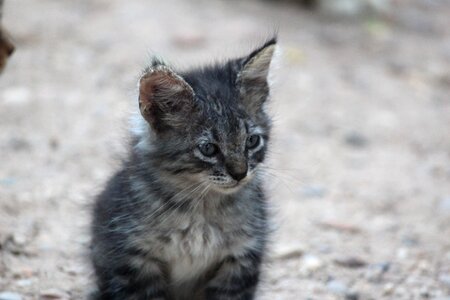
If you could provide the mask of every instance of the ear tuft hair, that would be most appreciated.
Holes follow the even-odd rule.
[[[243,64],[245,65],[254,57],[260,52],[266,48],[272,46],[276,46],[278,41],[278,37],[276,35],[270,38],[259,47],[249,54],[244,60]]]
[[[277,37],[275,36],[267,41],[261,46],[259,47],[242,60],[242,67],[238,75],[238,84],[240,87],[241,96],[249,113],[254,114],[261,109],[269,94],[268,76],[273,56],[276,49]]]

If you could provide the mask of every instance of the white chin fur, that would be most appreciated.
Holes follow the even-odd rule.
[[[242,183],[232,186],[228,186],[215,184],[213,185],[213,189],[217,192],[221,193],[222,194],[231,194],[236,192],[242,188],[243,184]]]

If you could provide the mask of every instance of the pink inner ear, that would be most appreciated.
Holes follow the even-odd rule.
[[[154,110],[156,109],[155,104],[155,95],[159,89],[157,87],[160,80],[161,74],[155,73],[146,74],[140,79],[139,90],[139,107],[142,115],[150,124],[154,124],[155,120]]]
[[[139,88],[139,101],[141,105],[147,106],[151,106],[153,103],[155,99],[155,93],[157,93],[158,89],[158,85],[161,85],[162,78],[162,74],[157,74],[160,72],[152,72],[154,73],[146,74],[141,78]]]
[[[165,71],[156,71],[146,74],[141,78],[140,83],[139,100],[142,105],[147,106],[155,104],[163,108],[167,106],[177,98],[188,96],[189,91],[189,87],[176,75],[164,70]]]
[[[141,113],[143,116],[151,125],[156,126],[162,121],[170,119],[173,123],[178,118],[181,111],[187,111],[191,109],[193,104],[193,92],[190,86],[180,77],[171,71],[164,69],[154,70],[147,73],[140,79],[139,90],[139,105]]]

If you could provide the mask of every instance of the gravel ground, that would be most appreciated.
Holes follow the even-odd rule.
[[[193,0],[143,1],[99,0],[95,1],[13,0],[6,2],[3,22],[15,38],[17,50],[0,79],[0,299],[82,299],[90,288],[91,274],[87,260],[89,210],[93,197],[116,167],[123,152],[128,119],[136,104],[135,88],[138,75],[150,53],[158,53],[178,66],[185,67],[245,53],[277,28],[284,54],[277,72],[272,108],[276,124],[267,189],[271,195],[275,228],[259,299],[430,299],[449,300],[450,295],[450,4],[447,0],[396,1],[392,9],[381,16],[341,18],[304,10],[290,2]]]

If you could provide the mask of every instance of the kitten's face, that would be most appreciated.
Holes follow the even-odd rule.
[[[199,167],[191,169],[191,172],[199,172],[194,178],[201,182],[207,182],[210,187],[217,191],[225,193],[230,193],[237,190],[252,179],[259,164],[263,162],[268,142],[269,134],[269,128],[267,116],[264,116],[265,122],[258,124],[243,112],[237,113],[230,111],[225,116],[218,113],[208,125],[199,130],[200,134],[193,139],[191,159],[194,165]]]
[[[246,58],[231,61],[224,65],[199,69],[179,75],[166,67],[156,64],[140,79],[140,105],[141,113],[150,125],[154,134],[152,158],[159,167],[173,178],[192,183],[223,193],[231,193],[238,190],[253,178],[258,167],[264,160],[269,137],[270,120],[264,111],[264,104],[269,95],[267,77],[274,48],[275,41],[272,40]]]

